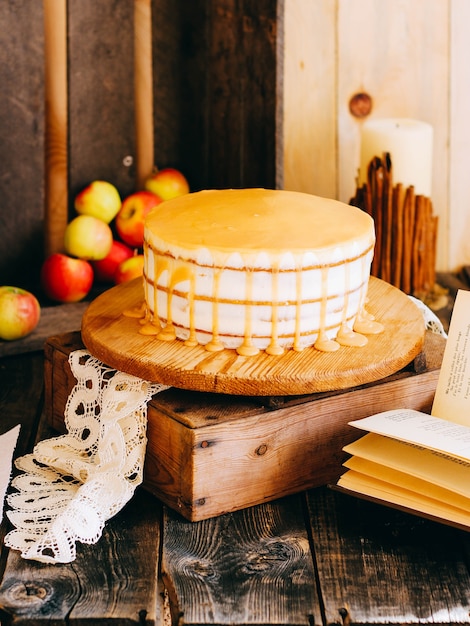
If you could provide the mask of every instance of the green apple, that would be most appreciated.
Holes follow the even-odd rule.
[[[164,200],[167,200],[189,193],[190,190],[188,182],[184,175],[178,170],[174,168],[163,168],[165,169],[155,171],[145,182],[145,189],[154,193]]]
[[[91,183],[86,187],[75,197],[74,206],[78,214],[83,215],[91,215],[109,224],[117,214],[121,206],[121,200],[120,195],[116,187],[107,181],[97,180]]]
[[[141,254],[137,254],[121,262],[115,272],[114,279],[116,284],[120,284],[142,276],[144,267],[144,256]]]
[[[28,291],[17,287],[9,286],[0,286],[0,339],[9,341],[19,339],[28,335],[35,329],[39,321],[41,309],[38,301],[34,295]]]
[[[100,219],[91,215],[79,215],[70,222],[65,229],[64,238],[64,247],[66,252],[71,256],[86,260],[99,260],[105,258],[110,251],[113,243],[113,234],[109,225]]]

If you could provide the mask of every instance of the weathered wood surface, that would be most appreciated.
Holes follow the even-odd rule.
[[[94,179],[103,179],[112,182],[123,196],[135,190],[135,123],[133,31],[134,5],[133,0],[122,0],[117,3],[98,3],[93,0],[67,0],[68,44],[69,161],[69,185],[72,203],[74,195]]]
[[[433,522],[327,490],[322,489],[309,492],[307,496],[319,585],[324,603],[325,623],[387,624],[467,624],[470,620],[470,578],[466,557],[470,545],[468,534]]]
[[[469,534],[322,488],[200,522],[190,523],[139,489],[131,502],[106,525],[102,538],[95,546],[78,546],[78,557],[72,564],[51,566],[22,560],[16,552],[1,548],[0,619],[2,624],[34,625],[51,624],[163,625],[174,624],[286,625],[339,624],[470,624],[470,577],[467,560],[470,553]],[[17,454],[31,449],[42,404],[42,359],[39,353],[8,357],[0,360],[1,374],[0,399],[1,433],[17,423],[24,425]],[[50,434],[47,428],[39,430],[41,438]]]
[[[174,624],[181,620],[186,624],[263,624],[308,625],[321,623],[321,606],[316,590],[314,566],[304,519],[302,498],[294,496],[282,500],[196,523],[183,520],[173,512],[166,510],[163,529],[162,577],[169,594]]]
[[[256,186],[273,188],[282,186],[283,156],[282,126],[283,26],[284,13],[283,0],[244,1],[228,0],[195,1],[153,0],[152,7],[155,163],[160,166],[167,161],[180,166],[187,175],[193,189]]]
[[[42,258],[43,238],[43,208],[45,192],[44,139],[45,113],[44,90],[44,42],[42,2],[0,2],[0,83],[2,87],[2,96],[0,100],[0,231],[2,235],[0,258],[0,285],[20,283],[28,287],[37,283],[39,264]]]
[[[48,338],[62,332],[64,333],[79,330],[81,326],[82,316],[89,304],[88,300],[77,303],[71,303],[63,305],[41,307],[41,317],[38,325],[34,331],[29,335],[23,338],[12,341],[4,341],[0,340],[0,357],[28,352],[38,351],[42,351]]]

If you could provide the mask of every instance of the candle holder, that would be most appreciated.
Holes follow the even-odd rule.
[[[414,186],[406,187],[399,182],[394,184],[390,153],[384,153],[382,158],[376,156],[369,163],[367,174],[367,182],[357,187],[355,195],[349,203],[369,213],[374,220],[376,233],[376,242],[371,274],[386,281],[408,294],[424,300],[429,299],[435,287],[438,217],[433,215],[431,199],[422,195],[415,195]]]

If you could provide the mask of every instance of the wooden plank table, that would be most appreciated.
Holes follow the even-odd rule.
[[[3,536],[9,527],[5,519],[1,527],[0,578],[0,623],[6,626],[10,624],[116,624],[198,625],[207,624],[283,624],[287,625],[342,624],[470,624],[470,534],[348,496],[323,487],[197,523],[186,520],[141,488],[127,506],[107,523],[102,537],[96,545],[78,545],[76,560],[70,564],[48,565],[22,559],[17,552],[3,548]],[[18,456],[30,450],[35,440],[54,434],[45,426],[43,384],[44,354],[40,350],[19,354],[9,354],[0,359],[0,434],[19,423],[23,424],[17,448]]]

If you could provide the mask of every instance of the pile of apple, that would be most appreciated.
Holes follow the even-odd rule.
[[[143,275],[143,246],[144,220],[149,211],[164,201],[190,192],[185,175],[173,168],[165,168],[152,174],[145,183],[145,189],[129,195],[122,202],[118,190],[110,182],[98,180],[92,182],[76,196],[74,204],[77,215],[67,226],[64,236],[64,252],[52,254],[44,262],[41,268],[41,285],[46,296],[52,300],[64,303],[81,301],[90,291],[94,282],[118,284]],[[39,323],[41,312],[39,301],[33,293],[14,286],[0,286],[0,340],[10,341],[22,338],[30,334]]]
[[[145,181],[144,190],[130,194],[122,200],[116,187],[108,181],[94,180],[75,197],[74,207],[77,214],[67,225],[64,235],[64,252],[51,254],[44,262],[41,269],[41,286],[46,296],[53,301],[65,303],[77,302],[86,297],[95,282],[113,285],[129,281],[143,274],[143,251],[144,223],[146,215],[163,201],[188,193],[189,186],[184,174],[173,168],[166,168],[155,172]]]

